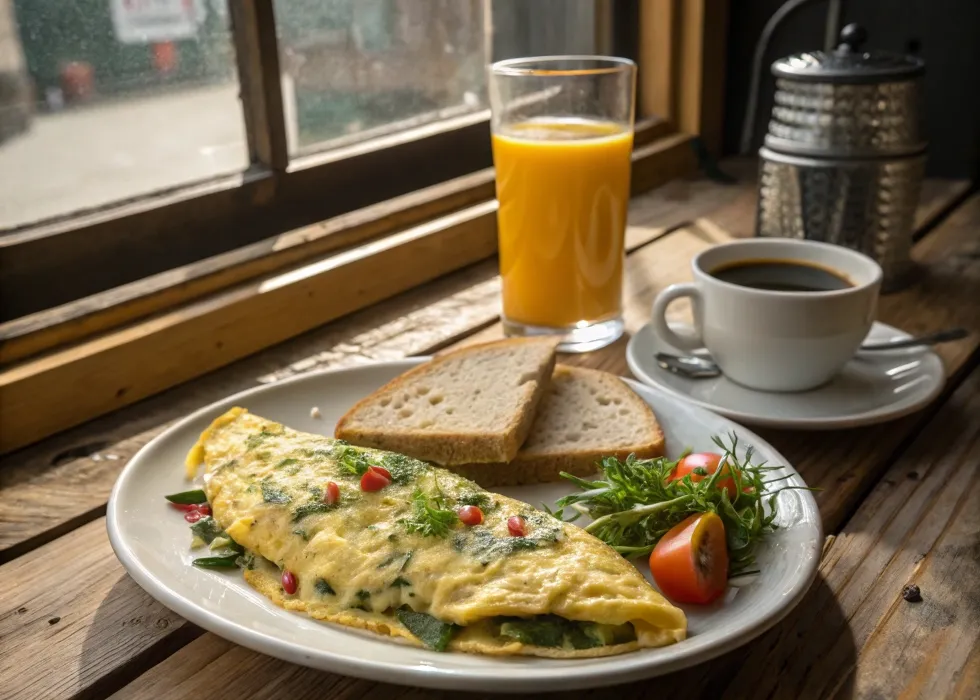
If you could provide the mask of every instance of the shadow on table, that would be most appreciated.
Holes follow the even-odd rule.
[[[134,679],[145,670],[162,661],[200,634],[201,630],[155,600],[142,590],[128,574],[119,570],[118,579],[101,601],[91,621],[87,626],[77,662],[73,659],[65,658],[64,663],[75,663],[77,670],[73,685],[77,690],[76,698],[104,697]]]

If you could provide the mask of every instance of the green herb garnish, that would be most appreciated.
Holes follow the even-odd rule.
[[[276,504],[288,504],[291,500],[290,496],[281,489],[267,483],[263,483],[261,486],[263,498],[264,502]]]
[[[459,519],[454,511],[443,508],[444,500],[440,493],[430,497],[420,489],[416,489],[412,495],[413,517],[400,520],[409,532],[416,533],[426,536],[433,536],[446,537]]]
[[[470,505],[479,507],[485,510],[489,508],[491,504],[490,498],[487,493],[473,492],[461,494],[457,499],[459,504],[464,505]]]
[[[407,607],[396,610],[396,616],[401,623],[428,648],[438,651],[445,651],[453,635],[458,628],[453,624],[443,622],[432,616],[425,613],[416,612]]]
[[[387,453],[381,459],[381,466],[387,469],[392,476],[392,481],[398,484],[403,484],[413,480],[421,473],[427,469],[427,465],[423,462],[404,455],[392,453]]]
[[[399,576],[390,584],[390,587],[408,587],[412,586],[411,582],[403,577]]]
[[[336,595],[335,591],[332,587],[326,580],[322,578],[318,578],[315,583],[315,589],[318,594],[322,596],[325,595]]]
[[[292,458],[285,458],[276,464],[275,467],[277,469],[285,467],[290,465],[294,465],[299,464],[299,460]]]
[[[207,503],[207,497],[204,491],[199,489],[194,489],[165,496],[166,500],[172,503],[184,505]]]
[[[346,446],[340,446],[336,453],[337,464],[343,471],[349,474],[360,477],[367,471],[371,464],[365,455],[356,449]]]
[[[310,536],[307,531],[300,528],[297,528],[292,531],[292,534],[299,536],[303,540],[309,542]]]
[[[605,479],[590,481],[565,473],[560,474],[583,491],[563,498],[557,502],[560,509],[553,514],[562,519],[564,507],[574,506],[585,510],[595,520],[584,529],[628,557],[647,556],[666,532],[692,514],[714,512],[722,519],[725,527],[729,556],[729,578],[751,573],[754,563],[754,550],[759,541],[776,529],[776,501],[779,491],[806,487],[784,486],[773,491],[767,490],[767,484],[781,479],[766,480],[767,473],[782,467],[751,463],[753,448],[747,448],[743,459],[737,457],[738,438],[732,432],[728,446],[718,438],[712,439],[723,452],[722,463],[728,468],[717,469],[709,478],[693,481],[690,476],[674,481],[668,481],[679,463],[665,458],[638,460],[632,455],[623,462],[609,456],[600,462]],[[731,500],[727,489],[717,483],[730,476],[735,485],[736,499]]]

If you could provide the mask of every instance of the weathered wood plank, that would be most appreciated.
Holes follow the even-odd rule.
[[[384,234],[402,229],[494,198],[493,169],[486,169],[447,182],[295,230],[60,306],[0,324],[0,366],[97,334],[259,276],[365,242]]]
[[[2,697],[27,700],[90,697],[105,688],[108,692],[181,647],[200,632],[144,593],[116,562],[107,560],[109,549],[104,520],[94,521],[17,560],[0,567],[0,591],[4,591],[0,621],[0,676],[3,680]]]
[[[829,549],[821,567],[821,584],[813,589],[787,621],[759,640],[726,690],[731,697],[806,698],[810,697],[925,698],[951,697],[957,691],[964,697],[976,697],[978,677],[966,667],[975,660],[977,642],[980,637],[980,608],[976,583],[980,570],[977,533],[980,529],[980,483],[976,478],[976,455],[980,440],[980,372],[973,372],[900,459],[896,460]],[[915,582],[922,590],[922,603],[911,603],[902,599],[902,587]]]

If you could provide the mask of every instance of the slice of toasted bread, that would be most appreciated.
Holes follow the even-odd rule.
[[[605,372],[559,365],[554,372],[550,386],[540,406],[529,437],[513,461],[506,463],[451,466],[452,469],[486,487],[557,481],[561,471],[583,476],[595,473],[598,469],[597,464],[602,457],[613,456],[623,460],[633,452],[641,459],[664,455],[664,437],[655,416],[649,406],[618,377]]]
[[[403,374],[355,405],[336,425],[335,436],[357,445],[390,450],[443,465],[466,463],[506,462],[513,459],[526,438],[554,367],[557,340],[552,338],[515,338],[467,347],[444,354]]]

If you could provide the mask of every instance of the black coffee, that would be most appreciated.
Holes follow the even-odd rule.
[[[763,290],[794,292],[820,292],[846,289],[854,285],[844,277],[825,268],[801,261],[785,260],[745,260],[724,265],[711,271],[712,276],[722,281],[746,287]]]

